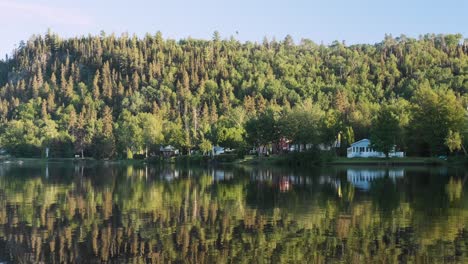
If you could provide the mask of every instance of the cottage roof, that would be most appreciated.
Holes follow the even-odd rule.
[[[162,146],[160,150],[163,151],[174,151],[177,149],[171,145],[169,145],[163,148]]]
[[[366,139],[362,139],[358,141],[351,144],[351,146],[354,146],[359,144],[364,143],[370,144],[370,140],[365,138]]]

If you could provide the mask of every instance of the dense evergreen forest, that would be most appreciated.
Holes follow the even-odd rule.
[[[178,41],[163,38],[161,32],[141,38],[125,34],[119,37],[105,34],[64,39],[50,31],[44,35],[33,36],[26,42],[22,42],[12,54],[0,63],[0,124],[1,146],[15,156],[43,156],[45,147],[49,147],[51,156],[68,157],[78,154],[99,158],[116,157],[132,157],[134,153],[142,154],[155,152],[160,144],[172,144],[182,149],[185,154],[195,149],[206,153],[214,144],[237,149],[247,149],[254,145],[278,143],[283,137],[300,144],[332,144],[340,138],[342,154],[352,141],[367,137],[372,139],[376,148],[386,152],[395,144],[412,155],[437,155],[464,151],[464,144],[467,139],[468,69],[468,41],[460,35],[425,35],[418,38],[386,36],[382,42],[375,44],[348,45],[337,41],[326,47],[306,39],[296,42],[289,36],[280,41],[264,39],[263,43],[241,42],[233,38],[224,39],[215,31],[212,40],[183,39]]]

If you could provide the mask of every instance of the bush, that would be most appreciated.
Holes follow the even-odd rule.
[[[144,154],[133,154],[133,159],[138,160],[144,160],[146,157],[146,155]]]
[[[240,147],[235,150],[235,154],[236,154],[238,159],[244,159],[245,155],[248,155],[250,149],[245,147]]]
[[[41,148],[37,146],[28,144],[20,144],[10,147],[6,148],[8,153],[15,157],[36,158],[42,157],[41,156]]]
[[[175,157],[176,164],[177,163],[181,163],[190,164],[196,165],[194,164],[205,164],[209,162],[210,161],[210,157],[209,156],[197,155],[190,155],[192,156],[185,155],[181,155],[183,156],[179,156]]]
[[[236,154],[220,154],[222,155],[215,156],[214,159],[217,162],[233,162],[237,160],[238,159],[238,155]]]
[[[281,165],[298,166],[308,166],[312,165],[313,166],[322,164],[328,162],[332,161],[333,157],[333,152],[329,151],[323,151],[316,149],[312,149],[304,152],[292,152],[286,155],[285,159],[279,159],[278,161]]]
[[[151,156],[147,158],[147,162],[149,163],[156,164],[162,162],[162,157],[160,156]]]
[[[96,159],[102,159],[111,158],[114,156],[115,152],[115,145],[114,138],[112,137],[106,137],[102,135],[97,135],[93,140],[92,147],[91,145],[91,150],[92,156]]]
[[[62,138],[58,138],[50,140],[48,144],[49,150],[49,158],[69,158],[73,157],[74,153],[74,148],[73,143],[69,137],[66,137]]]

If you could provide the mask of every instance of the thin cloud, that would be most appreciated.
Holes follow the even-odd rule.
[[[44,22],[52,24],[82,26],[87,26],[92,24],[92,19],[88,16],[81,14],[79,10],[68,8],[57,7],[44,4],[30,3],[22,3],[12,0],[0,0],[0,9],[2,12],[3,22],[7,22],[4,17],[8,17],[12,19],[22,19],[34,21],[40,20],[36,22]]]

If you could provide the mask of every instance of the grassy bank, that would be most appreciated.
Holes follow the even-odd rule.
[[[359,166],[363,165],[368,166],[437,166],[441,165],[458,166],[464,166],[468,165],[467,159],[464,157],[450,157],[446,160],[434,157],[415,157],[393,158],[356,158],[334,157],[329,153],[322,153],[318,156],[312,153],[289,153],[291,154],[273,155],[268,157],[248,156],[242,160],[238,160],[237,163],[248,165],[254,165],[271,166],[275,165],[295,167],[302,166],[338,165]]]
[[[246,156],[243,160],[238,160],[237,163],[248,165],[277,166],[302,167],[313,166],[317,166],[328,163],[333,160],[333,154],[329,152],[323,151],[309,151],[307,152],[296,152],[284,154],[276,155],[272,155],[267,157],[263,156]]]
[[[199,155],[184,155],[171,158],[169,161],[177,164],[190,165],[216,164],[220,163],[223,164],[227,163],[230,164],[235,163],[244,158],[243,154],[240,156],[236,154],[222,154],[214,157]],[[169,160],[165,160],[166,162]]]
[[[0,161],[4,163],[23,164],[37,164],[58,163],[62,163],[67,164],[65,163],[73,164],[86,163],[87,165],[98,164],[114,164],[123,165],[142,164],[148,161],[144,160],[97,160],[93,158],[48,158],[50,159],[42,158],[23,158],[7,157],[9,158],[4,158],[0,160]]]
[[[445,160],[437,158],[423,157],[414,157],[392,158],[350,158],[338,157],[327,164],[334,165],[409,165],[407,166],[414,165],[447,165],[452,162]]]

